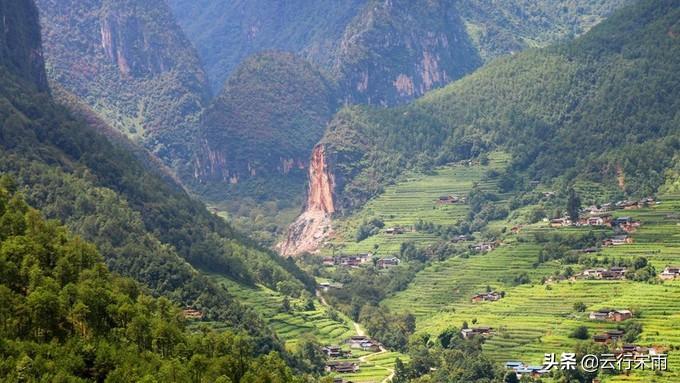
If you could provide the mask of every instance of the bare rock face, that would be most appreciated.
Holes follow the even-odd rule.
[[[289,228],[286,240],[277,246],[281,255],[286,256],[298,255],[304,252],[316,252],[325,239],[332,233],[332,215],[335,211],[333,195],[335,186],[335,181],[326,154],[325,147],[319,143],[314,149],[310,160],[309,173],[309,186],[305,210]]]
[[[38,11],[32,0],[0,1],[0,64],[8,68],[17,75],[35,85],[40,92],[48,89],[47,78],[45,73],[38,15]]]

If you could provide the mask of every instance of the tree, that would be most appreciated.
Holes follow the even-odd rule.
[[[506,374],[504,379],[504,383],[518,383],[520,382],[515,371],[511,371]]]
[[[585,312],[585,311],[587,308],[586,304],[582,302],[576,302],[573,307],[574,307],[574,310],[578,312]]]
[[[585,326],[579,326],[568,336],[575,339],[585,340],[589,338],[589,331],[587,327]]]
[[[581,202],[580,196],[576,192],[573,188],[570,188],[568,192],[567,205],[567,212],[572,222],[578,222],[580,216]]]

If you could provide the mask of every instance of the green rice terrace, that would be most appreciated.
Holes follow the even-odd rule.
[[[516,360],[535,365],[541,365],[544,353],[573,352],[577,342],[584,342],[568,336],[578,326],[588,326],[589,338],[598,333],[617,328],[614,322],[588,320],[589,312],[605,308],[632,310],[635,314],[634,321],[641,323],[644,329],[635,343],[647,347],[656,346],[668,352],[669,371],[661,374],[635,372],[629,376],[600,374],[603,382],[680,382],[680,352],[675,351],[680,345],[680,281],[635,282],[628,280],[587,280],[583,279],[549,280],[543,284],[541,280],[565,269],[557,260],[534,265],[541,247],[531,239],[536,232],[549,232],[576,233],[593,229],[580,227],[551,228],[544,222],[524,226],[519,234],[506,236],[502,245],[492,251],[468,257],[457,257],[434,263],[418,273],[406,290],[399,292],[384,302],[390,308],[397,311],[406,307],[418,317],[418,331],[436,334],[452,326],[460,328],[465,321],[472,326],[490,326],[495,330],[484,345],[485,352],[499,363]],[[643,223],[632,235],[634,243],[620,246],[604,247],[595,257],[602,259],[633,259],[644,256],[659,274],[667,265],[680,265],[680,195],[665,195],[659,197],[660,204],[635,210],[617,210],[613,217],[630,216]],[[484,291],[487,286],[506,294],[500,301],[472,303],[471,298],[475,293]],[[531,283],[518,284],[514,277],[525,271]],[[586,310],[580,313],[574,308],[577,303],[585,303]],[[570,265],[578,272],[586,267],[580,265]]]
[[[393,235],[382,232],[357,243],[354,238],[358,226],[367,219],[378,218],[384,222],[386,228],[393,227],[410,228],[420,220],[444,225],[464,220],[469,210],[465,203],[437,204],[438,197],[446,196],[465,197],[476,183],[484,190],[498,193],[498,188],[494,181],[483,179],[487,171],[504,169],[510,157],[502,152],[490,153],[488,165],[472,164],[459,164],[440,167],[431,174],[412,174],[402,181],[385,188],[385,192],[367,203],[360,211],[348,218],[337,220],[334,224],[336,232],[336,239],[332,241],[333,247],[324,249],[323,254],[330,254],[334,249],[348,254],[374,251],[377,245],[381,254],[391,254],[398,253],[401,243],[408,241],[415,241],[422,244],[430,244],[437,240],[436,235],[408,230],[403,234]]]
[[[489,222],[487,227],[504,233],[500,246],[491,251],[434,262],[418,273],[408,287],[382,302],[394,312],[406,309],[417,316],[417,331],[437,334],[451,326],[460,328],[465,321],[471,326],[491,326],[495,333],[485,343],[483,351],[500,364],[515,359],[533,365],[541,365],[545,353],[573,352],[578,340],[569,336],[579,325],[588,327],[588,337],[614,329],[622,323],[589,320],[589,312],[605,308],[632,310],[635,314],[633,321],[640,323],[644,329],[634,344],[649,347],[654,346],[668,352],[669,371],[662,374],[647,372],[616,375],[600,374],[603,382],[680,382],[680,354],[673,351],[680,346],[680,280],[655,283],[626,280],[599,280],[551,278],[570,268],[577,274],[587,267],[579,264],[563,264],[559,259],[536,263],[543,245],[535,241],[536,234],[558,233],[567,236],[593,232],[608,236],[613,235],[613,230],[597,227],[550,227],[545,220],[532,224],[526,222],[527,213],[537,206],[529,205],[510,212],[507,219]],[[336,222],[336,237],[332,248],[323,250],[326,255],[332,251],[350,254],[377,251],[379,256],[398,254],[401,243],[411,241],[423,247],[441,240],[436,235],[409,230],[397,235],[381,232],[358,242],[352,237],[361,223],[374,218],[382,220],[386,227],[410,228],[419,220],[445,225],[464,220],[469,210],[466,203],[438,204],[437,198],[449,195],[466,196],[476,182],[484,190],[498,194],[498,203],[505,203],[510,196],[499,193],[497,184],[485,176],[489,171],[503,169],[509,157],[502,153],[493,153],[487,165],[452,165],[437,169],[433,174],[412,176],[391,186],[351,217]],[[658,204],[633,210],[614,210],[613,218],[630,216],[643,224],[631,234],[634,243],[621,246],[602,247],[595,256],[601,260],[632,260],[643,257],[660,273],[667,266],[680,264],[680,195],[661,195]],[[580,181],[575,186],[584,204],[611,201],[616,195],[616,187]],[[470,297],[489,288],[506,294],[500,301],[473,303]],[[577,303],[585,303],[585,311],[580,312],[575,309]],[[535,191],[545,192],[539,184]],[[514,233],[508,230],[513,227],[520,229]],[[527,281],[517,281],[522,275]]]
[[[285,296],[264,286],[250,287],[241,285],[227,279],[216,277],[229,290],[229,292],[254,309],[266,320],[268,324],[285,342],[288,349],[294,350],[300,338],[312,336],[319,343],[325,345],[340,345],[346,350],[350,350],[345,341],[359,331],[363,332],[360,326],[345,315],[328,307],[319,298],[314,298],[314,309],[309,309],[304,306],[306,302],[302,299],[289,299],[289,309],[284,309]],[[391,374],[397,357],[406,362],[409,356],[387,350],[375,352],[352,349],[352,357],[341,360],[347,362],[354,362],[360,367],[356,373],[340,374],[344,379],[359,383],[383,382]]]

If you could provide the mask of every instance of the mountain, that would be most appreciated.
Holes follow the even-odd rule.
[[[452,1],[370,1],[362,11],[347,27],[339,43],[332,70],[338,78],[347,102],[352,103],[394,105],[411,100],[434,88],[439,87],[470,72],[480,66],[482,62],[465,29],[465,25]]]
[[[273,183],[291,181],[279,181],[288,175],[300,183],[304,183],[304,172],[300,170],[306,168],[309,150],[322,136],[326,124],[337,108],[334,96],[334,85],[316,67],[290,53],[268,52],[249,57],[231,76],[220,94],[205,111],[201,118],[201,146],[196,151],[194,174],[198,182],[218,182],[222,190],[239,187],[257,176],[259,180],[268,179]],[[255,198],[265,198],[266,194],[277,193],[278,185],[268,189],[258,190],[252,187],[246,191]]]
[[[679,84],[677,55],[680,48],[678,37],[680,7],[674,1],[642,2],[617,13],[575,41],[541,49],[535,49],[496,60],[473,74],[406,106],[393,109],[346,107],[335,116],[315,152],[322,153],[327,182],[317,182],[318,178],[310,174],[310,195],[331,195],[333,209],[323,213],[346,214],[381,192],[383,187],[408,170],[427,171],[437,165],[483,157],[491,150],[504,150],[512,154],[507,188],[521,188],[535,180],[551,184],[561,180],[583,179],[616,185],[629,196],[644,196],[654,192],[666,181],[664,174],[673,163],[678,146],[677,115]],[[308,202],[308,209],[292,227],[287,242],[293,251],[312,237],[317,246],[323,237],[298,235],[313,204]]]
[[[188,157],[186,137],[199,113],[208,102],[210,95],[205,76],[196,53],[177,25],[170,10],[164,2],[96,0],[77,1],[67,0],[40,0],[36,2],[40,10],[46,59],[49,78],[82,100],[108,124],[149,149],[170,164],[175,160]]]
[[[311,1],[302,0],[282,2],[268,0],[231,2],[171,0],[170,4],[181,26],[196,46],[209,74],[212,89],[218,89],[230,73],[249,55],[271,49],[295,52],[333,74],[345,93],[343,97],[352,102],[392,105],[408,101],[433,88],[441,86],[462,76],[494,57],[580,34],[629,1],[625,0],[536,1],[507,2],[454,0],[418,1],[391,0]]]
[[[38,10],[32,2],[26,1],[9,2],[3,1],[0,5],[0,17],[3,21],[0,33],[0,64],[8,68],[16,75],[33,83],[38,90],[43,91],[48,89],[42,54],[40,30],[29,27],[36,23],[38,18]]]
[[[230,74],[237,69],[242,62],[250,56],[265,51],[274,50],[296,52],[310,61],[325,66],[329,65],[332,52],[345,27],[367,1],[365,0],[334,1],[330,0],[296,0],[290,1],[262,0],[254,1],[242,0],[230,1],[198,0],[167,0],[175,15],[187,35],[194,43],[205,65],[213,90],[219,91]]]
[[[213,274],[245,287],[260,284],[296,295],[313,288],[313,282],[292,263],[258,246],[207,210],[204,205],[188,196],[185,191],[168,176],[155,169],[152,158],[145,162],[139,162],[140,153],[133,153],[128,150],[131,144],[122,137],[110,141],[98,131],[102,127],[90,126],[85,118],[75,114],[54,101],[49,93],[38,91],[34,85],[40,81],[41,71],[26,79],[21,69],[33,61],[21,54],[29,48],[25,46],[15,49],[16,54],[7,58],[18,65],[0,68],[0,172],[13,178],[12,188],[22,193],[27,202],[47,218],[60,221],[73,233],[94,244],[112,271],[139,281],[155,296],[163,295],[176,303],[203,311],[206,319],[223,322],[236,329],[242,329],[255,337],[258,353],[284,348],[257,315],[232,296],[224,286],[215,282]],[[37,20],[29,17],[11,21],[33,31],[33,36],[40,36]]]
[[[0,180],[0,298],[3,303],[0,316],[3,325],[0,331],[2,365],[0,375],[7,381],[167,381],[191,381],[193,377],[200,380],[240,382],[249,379],[267,380],[276,375],[285,382],[304,381],[298,372],[287,366],[281,356],[274,352],[262,356],[256,346],[258,340],[241,331],[218,333],[214,331],[195,332],[187,329],[186,311],[182,311],[165,298],[152,298],[138,283],[110,272],[93,244],[84,241],[53,221],[44,221],[38,212],[27,205],[9,177],[3,176]],[[248,347],[229,347],[225,345],[240,342]],[[204,344],[221,345],[210,349],[205,349]],[[201,311],[192,311],[193,315],[202,315]]]

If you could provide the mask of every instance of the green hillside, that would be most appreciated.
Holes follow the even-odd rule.
[[[354,107],[339,111],[322,141],[333,162],[335,178],[341,180],[335,190],[340,208],[351,209],[381,191],[383,186],[397,175],[411,169],[427,170],[437,165],[474,157],[493,148],[503,148],[513,157],[509,169],[520,189],[530,181],[554,182],[555,178],[569,180],[577,178],[612,184],[622,181],[626,194],[647,195],[664,183],[663,171],[672,164],[677,144],[677,110],[678,71],[676,58],[679,47],[676,31],[678,8],[674,2],[643,2],[618,13],[575,41],[546,49],[532,50],[497,60],[471,75],[427,96],[408,106],[391,110]]]
[[[0,67],[0,172],[10,175],[29,203],[38,209],[46,218],[59,220],[76,234],[95,244],[112,271],[131,277],[147,286],[153,295],[164,295],[181,305],[194,307],[205,312],[207,318],[249,330],[253,336],[260,337],[263,351],[279,346],[278,342],[256,314],[244,307],[224,289],[207,278],[203,272],[209,271],[246,285],[260,283],[275,289],[283,281],[289,294],[313,288],[313,281],[307,277],[292,263],[256,245],[218,218],[207,211],[204,205],[190,198],[181,187],[157,170],[148,170],[154,161],[149,161],[144,165],[127,149],[131,144],[112,143],[85,122],[54,102],[47,93],[37,93],[30,83],[15,76],[14,68]],[[37,28],[37,20],[24,19],[28,27]]]
[[[189,381],[250,382],[264,380],[275,382],[306,381],[298,371],[292,371],[277,352],[263,353],[258,348],[258,340],[244,331],[202,332],[188,332],[182,311],[165,298],[153,299],[145,289],[133,281],[110,273],[94,245],[72,235],[55,221],[45,221],[23,201],[20,194],[8,191],[5,187],[15,188],[10,179],[4,175],[0,182],[0,299],[2,305],[0,312],[0,376],[3,381],[68,381],[75,382],[98,381],[116,382],[147,381],[185,382]],[[206,349],[206,343],[214,346]]]
[[[177,24],[165,2],[150,2],[137,0],[115,1],[55,1],[40,0],[35,2],[40,9],[43,38],[48,77],[81,100],[109,125],[155,153],[168,164],[181,167],[189,162],[187,137],[191,133],[198,114],[207,105],[210,94],[205,76],[197,55]]]

